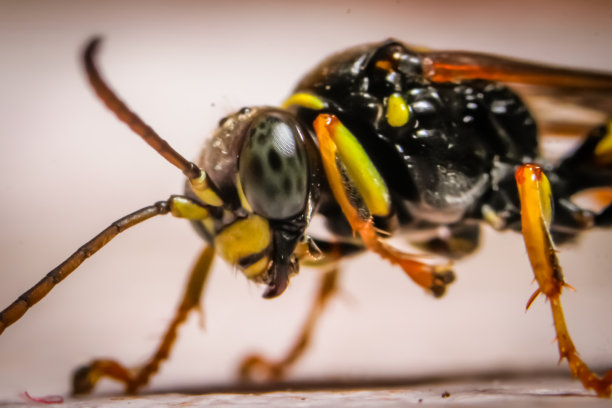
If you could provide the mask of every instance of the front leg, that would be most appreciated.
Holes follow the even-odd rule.
[[[206,246],[199,256],[191,271],[186,287],[174,316],[167,328],[157,349],[145,364],[135,369],[131,369],[114,360],[108,359],[97,359],[84,366],[79,367],[73,374],[73,394],[86,394],[93,390],[100,379],[109,378],[124,384],[126,393],[134,393],[147,384],[155,373],[159,370],[161,363],[167,360],[177,337],[179,327],[185,322],[190,312],[200,308],[201,298],[203,291],[214,257],[214,247]],[[186,197],[180,196],[173,196],[167,201],[168,209],[175,217],[197,220],[206,219],[209,215],[207,210],[198,203]]]
[[[405,273],[416,283],[437,297],[443,296],[446,286],[454,281],[454,275],[451,264],[433,264],[424,262],[421,256],[401,251],[385,242],[379,235],[372,220],[372,216],[388,216],[390,212],[390,199],[386,184],[362,147],[351,132],[344,126],[336,116],[327,114],[320,114],[313,123],[319,142],[319,147],[327,179],[335,199],[355,233],[359,235],[366,248],[392,263],[401,266]],[[364,203],[365,208],[356,208],[350,198],[348,191],[357,191]],[[363,216],[364,211],[368,213],[367,217]]]
[[[214,256],[214,248],[208,245],[201,253],[192,270],[181,301],[157,349],[144,365],[136,369],[130,369],[115,360],[105,359],[97,359],[84,366],[79,367],[73,374],[73,394],[85,394],[91,392],[99,380],[106,377],[115,380],[124,384],[127,393],[134,393],[147,384],[151,378],[159,369],[162,362],[167,359],[176,340],[178,329],[186,320],[190,312],[199,308],[201,296]]]

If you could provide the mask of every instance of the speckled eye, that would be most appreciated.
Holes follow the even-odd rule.
[[[288,118],[283,118],[276,115],[263,115],[253,120],[248,132],[239,160],[239,175],[245,197],[253,211],[271,219],[285,219],[296,215],[303,210],[306,202],[308,190],[308,166],[303,135],[299,132],[297,124]]]

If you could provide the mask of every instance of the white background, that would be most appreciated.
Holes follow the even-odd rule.
[[[610,48],[612,8],[607,1],[566,3],[449,1],[304,2],[38,2],[0,0],[0,307],[4,307],[97,232],[121,216],[182,190],[182,176],[120,123],[97,101],[84,78],[78,54],[89,37],[97,33],[106,37],[99,58],[104,75],[127,103],[185,156],[195,159],[204,140],[224,115],[245,105],[279,104],[306,70],[330,53],[352,45],[391,37],[434,48],[481,50],[554,63],[612,71]],[[319,329],[312,349],[293,371],[293,378],[409,376],[474,370],[555,367],[558,359],[548,305],[539,299],[527,314],[523,305],[535,288],[519,234],[497,234],[487,230],[481,251],[457,265],[458,280],[443,300],[429,298],[397,269],[369,254],[345,263],[341,295],[334,300]],[[122,235],[87,262],[0,338],[0,398],[11,398],[26,389],[33,395],[67,393],[71,369],[95,356],[115,357],[131,365],[141,362],[151,353],[171,316],[191,264],[202,243],[186,222],[168,216],[150,221]],[[151,383],[154,388],[233,382],[237,363],[244,354],[258,348],[278,357],[289,345],[313,296],[317,272],[305,268],[279,300],[261,300],[261,290],[218,261],[205,296],[206,331],[200,330],[194,315],[184,328],[171,360]],[[568,322],[583,358],[598,365],[612,365],[610,232],[588,233],[578,246],[562,248],[561,257],[568,281],[579,290],[564,297]]]

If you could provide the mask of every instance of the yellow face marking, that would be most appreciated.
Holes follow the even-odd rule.
[[[290,106],[295,105],[315,110],[320,110],[325,107],[325,103],[319,98],[311,94],[307,93],[297,93],[290,96],[282,105],[283,108],[287,108]]]
[[[612,120],[610,120],[607,125],[607,131],[604,137],[599,142],[594,149],[595,159],[598,163],[603,164],[608,164],[612,163]]]
[[[200,177],[195,179],[190,179],[190,185],[193,192],[205,203],[212,206],[222,206],[223,202],[219,196],[208,186],[205,173],[206,172],[202,171]]]
[[[345,167],[350,179],[355,185],[371,214],[379,216],[388,216],[390,209],[390,197],[386,184],[374,165],[361,145],[354,136],[335,116],[327,115],[320,115],[315,122],[315,129],[321,143],[327,142],[320,139],[328,135],[337,150],[336,152]]]
[[[398,93],[395,93],[389,96],[387,104],[386,118],[390,126],[395,127],[399,127],[404,125],[408,122],[409,116],[409,111],[408,106],[406,102],[402,96]]]
[[[265,256],[253,264],[243,269],[242,271],[247,278],[251,279],[255,278],[260,275],[267,270],[268,265],[269,261],[269,256]]]
[[[269,225],[266,219],[254,214],[242,219],[241,219],[226,227],[215,237],[215,245],[221,256],[231,264],[236,265],[242,258],[265,250],[271,244],[271,237]]]

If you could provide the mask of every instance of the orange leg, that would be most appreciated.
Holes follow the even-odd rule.
[[[592,389],[601,397],[610,397],[612,389],[612,369],[602,378],[598,377],[580,358],[568,331],[564,317],[560,298],[563,287],[568,286],[564,281],[561,269],[549,231],[549,226],[551,218],[551,204],[550,189],[546,177],[538,165],[527,164],[520,167],[516,173],[516,177],[521,203],[522,231],[531,265],[539,287],[529,300],[527,307],[529,307],[535,298],[542,292],[550,301],[561,359],[567,359],[571,373],[580,380],[586,389]]]
[[[214,248],[206,247],[201,254],[191,272],[187,286],[181,302],[156,351],[145,365],[136,369],[129,369],[114,360],[102,359],[95,360],[88,364],[77,369],[73,376],[73,394],[80,394],[89,393],[100,379],[106,377],[124,383],[127,393],[134,393],[149,382],[150,378],[158,371],[161,363],[167,359],[177,337],[178,328],[184,323],[188,315],[192,310],[201,308],[200,301],[203,290],[214,256]]]
[[[337,165],[338,149],[337,138],[341,136],[339,129],[343,126],[335,115],[320,114],[313,123],[318,138],[323,164],[332,193],[355,233],[358,233],[366,247],[392,263],[400,265],[407,275],[416,283],[437,297],[443,296],[447,285],[454,281],[454,276],[451,264],[435,265],[426,263],[417,255],[406,253],[394,248],[382,240],[377,233],[371,218],[363,219],[356,208],[352,205],[347,195],[341,172]],[[356,190],[360,191],[359,185]]]
[[[285,376],[287,370],[297,362],[304,354],[311,342],[316,325],[329,300],[337,290],[338,269],[333,268],[322,277],[317,297],[297,338],[294,344],[289,350],[284,357],[276,361],[271,361],[260,355],[254,354],[246,357],[240,366],[239,371],[240,377],[244,380],[260,378],[270,380],[278,380]]]

